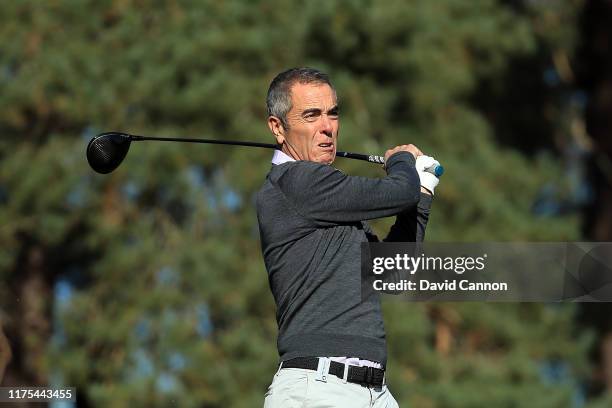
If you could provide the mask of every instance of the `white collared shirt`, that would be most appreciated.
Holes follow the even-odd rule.
[[[364,360],[354,357],[345,357],[328,357],[333,361],[354,366],[360,366],[358,367],[367,366],[377,368],[382,368],[382,364],[368,360]],[[272,160],[272,164],[279,165],[287,162],[296,161],[295,159],[276,148]]]
[[[294,161],[296,160],[291,157],[280,150],[279,149],[275,149],[274,154],[272,160],[272,164],[279,165],[287,162]]]

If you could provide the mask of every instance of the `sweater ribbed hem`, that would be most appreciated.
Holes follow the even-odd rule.
[[[343,335],[327,333],[301,333],[296,335],[279,338],[278,343],[278,348],[281,361],[289,360],[298,357],[308,357],[339,356],[354,357],[381,363],[384,368],[387,360],[386,349],[386,344],[385,339],[354,335]]]

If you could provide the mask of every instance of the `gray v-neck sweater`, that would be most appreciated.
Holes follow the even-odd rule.
[[[369,178],[346,175],[331,166],[307,161],[295,161],[273,166],[257,196],[257,211],[264,261],[268,272],[270,287],[276,302],[279,332],[277,344],[281,361],[297,357],[314,356],[346,356],[379,362],[386,366],[386,351],[385,334],[378,293],[361,300],[361,243],[378,240],[364,220],[398,215],[385,241],[422,241],[431,205],[431,196],[420,193],[420,184],[413,155],[407,152],[399,152],[390,157],[386,164],[387,176],[383,178]]]

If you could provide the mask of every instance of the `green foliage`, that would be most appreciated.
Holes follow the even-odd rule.
[[[34,246],[43,250],[49,282],[67,279],[75,286],[69,301],[54,300],[54,330],[41,371],[76,386],[93,406],[260,406],[276,365],[274,306],[260,252],[253,198],[269,167],[270,152],[253,149],[156,143],[134,143],[123,165],[109,176],[94,175],[83,158],[87,140],[103,129],[148,134],[272,141],[265,126],[265,91],[274,74],[290,66],[312,65],[328,71],[336,85],[342,106],[341,149],[379,153],[398,144],[413,143],[436,156],[448,168],[437,192],[427,236],[432,241],[527,240],[567,240],[579,238],[577,216],[540,218],[532,214],[531,205],[541,185],[563,179],[563,166],[551,150],[527,154],[511,143],[499,143],[496,114],[484,113],[477,95],[483,83],[495,83],[491,98],[508,92],[517,85],[503,81],[515,60],[574,47],[573,23],[578,6],[543,9],[507,5],[493,0],[463,1],[242,1],[206,2],[109,1],[3,2],[0,7],[0,275],[0,307],[9,316],[8,325],[16,325],[18,308],[9,289],[27,269],[21,256]],[[399,402],[418,407],[529,406],[569,406],[575,380],[585,374],[587,336],[573,332],[573,308],[514,304],[399,304],[384,304],[390,356],[389,380]],[[540,364],[559,359],[570,366],[570,382],[548,384],[541,379]],[[450,351],[442,354],[435,345],[437,321],[431,311],[446,318],[453,336]],[[381,176],[380,168],[339,159],[336,164],[350,174]],[[393,220],[382,220],[374,226],[381,234]],[[531,74],[542,75],[537,66]]]
[[[465,303],[426,305],[417,303],[408,317],[404,305],[397,302],[384,305],[390,353],[401,363],[393,363],[389,370],[390,386],[402,401],[406,401],[410,406],[437,406],[470,407],[490,404],[507,407],[531,405],[541,407],[569,406],[576,397],[576,383],[572,376],[585,375],[588,368],[585,364],[584,354],[592,339],[585,334],[576,337],[572,331],[573,308],[568,306],[544,306],[537,304],[499,304]],[[542,374],[547,362],[567,364],[574,371],[556,384],[543,383]],[[432,336],[438,329],[438,325],[449,328],[452,340],[447,349],[433,346],[434,340]],[[545,340],[554,334],[554,341]]]

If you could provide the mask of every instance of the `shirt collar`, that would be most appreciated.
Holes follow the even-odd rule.
[[[280,150],[276,149],[273,156],[272,160],[272,164],[277,165],[296,160],[294,159]]]

